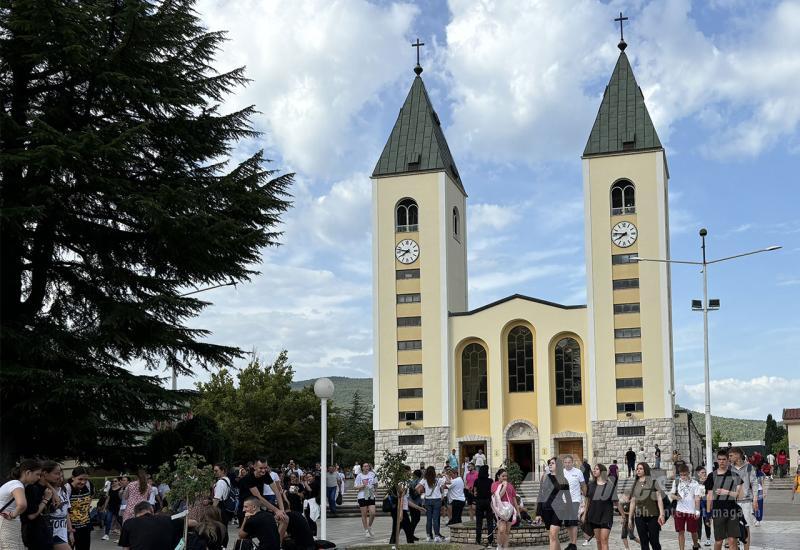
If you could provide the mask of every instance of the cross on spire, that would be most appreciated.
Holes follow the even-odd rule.
[[[624,17],[622,12],[620,12],[619,17],[614,19],[615,22],[619,22],[620,26],[620,41],[618,45],[619,49],[624,52],[624,51],[627,46],[626,42],[624,41],[623,32],[623,22],[629,19],[628,17]]]
[[[420,42],[419,38],[417,38],[415,43],[410,44],[417,49],[416,54],[417,59],[417,63],[413,71],[419,76],[423,71],[423,70],[420,64],[420,47],[426,45]]]

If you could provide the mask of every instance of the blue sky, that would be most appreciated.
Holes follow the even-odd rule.
[[[230,39],[218,60],[220,70],[244,64],[253,83],[228,99],[225,109],[255,104],[261,113],[254,121],[264,137],[241,144],[236,153],[242,157],[261,147],[280,169],[297,172],[293,208],[286,216],[281,247],[265,251],[259,277],[248,284],[204,294],[213,304],[193,323],[213,331],[212,341],[239,346],[269,358],[286,347],[300,379],[324,375],[370,376],[372,367],[370,193],[369,177],[413,78],[414,51],[409,44],[418,36],[426,45],[422,52],[423,75],[468,193],[470,308],[517,292],[562,303],[585,303],[581,154],[617,56],[618,28],[612,20],[620,10],[630,17],[625,31],[629,58],[668,156],[670,175],[670,233],[673,259],[699,259],[699,227],[709,228],[709,255],[715,258],[776,244],[784,249],[715,266],[710,272],[710,295],[722,299],[722,310],[711,314],[712,405],[715,413],[746,417],[780,416],[781,407],[800,406],[800,379],[796,358],[800,340],[800,194],[798,176],[800,147],[800,2],[684,1],[654,2],[562,2],[392,1],[284,2],[277,0],[201,0],[196,9],[212,29],[228,29]],[[688,265],[673,268],[674,347],[678,403],[702,408],[702,318],[688,307],[701,293],[700,272]],[[196,379],[182,378],[179,385],[189,387]]]

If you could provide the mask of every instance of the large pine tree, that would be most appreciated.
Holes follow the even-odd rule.
[[[0,361],[0,412],[3,466],[22,455],[74,456],[103,459],[104,449],[133,444],[133,433],[163,414],[159,412],[182,398],[164,389],[154,371],[166,367],[188,375],[193,369],[229,365],[240,350],[206,341],[207,331],[188,328],[186,323],[208,304],[196,296],[183,296],[189,289],[252,278],[261,248],[275,243],[292,176],[267,169],[261,152],[232,164],[232,147],[257,135],[250,123],[254,107],[226,113],[219,106],[230,92],[247,81],[242,68],[220,73],[212,66],[225,34],[205,30],[193,9],[193,0],[17,0],[0,5],[0,259]],[[135,376],[126,367],[132,364],[148,366],[153,376]]]

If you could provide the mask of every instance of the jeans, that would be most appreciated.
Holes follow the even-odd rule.
[[[337,486],[331,487],[326,487],[326,492],[330,513],[336,513],[336,506]]]
[[[661,550],[659,538],[661,528],[658,523],[658,517],[654,516],[635,516],[635,522],[636,528],[639,535],[641,547],[642,550]]]
[[[655,460],[655,469],[660,469],[661,462],[661,458],[660,457],[656,457]]]
[[[479,545],[481,543],[483,522],[485,517],[487,525],[488,541],[491,546],[494,540],[493,534],[494,530],[494,514],[491,508],[490,499],[476,499],[476,541]]]
[[[104,534],[109,535],[116,517],[114,513],[110,510],[106,510],[104,513],[103,524],[104,522]]]
[[[425,498],[426,520],[426,533],[429,538],[433,538],[433,535],[441,537],[440,530],[440,523],[442,502],[440,498],[431,499]]]

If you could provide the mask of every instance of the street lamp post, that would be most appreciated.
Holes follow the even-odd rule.
[[[759,253],[777,250],[782,246],[774,246],[738,254],[710,261],[707,260],[705,238],[709,232],[703,227],[699,232],[701,239],[702,261],[684,261],[664,259],[653,259],[637,257],[633,258],[638,262],[652,262],[685,264],[701,266],[703,277],[703,297],[702,308],[692,308],[703,311],[704,349],[705,422],[706,441],[705,445],[706,465],[707,469],[713,462],[710,389],[710,370],[708,336],[708,310],[718,309],[718,304],[714,307],[709,307],[708,290],[708,266],[717,263]]]
[[[334,383],[328,378],[318,378],[314,385],[314,391],[317,397],[320,398],[321,408],[321,444],[320,448],[321,458],[320,462],[321,468],[320,490],[321,532],[321,539],[327,540],[327,507],[325,487],[326,485],[327,463],[327,401],[334,395]]]

